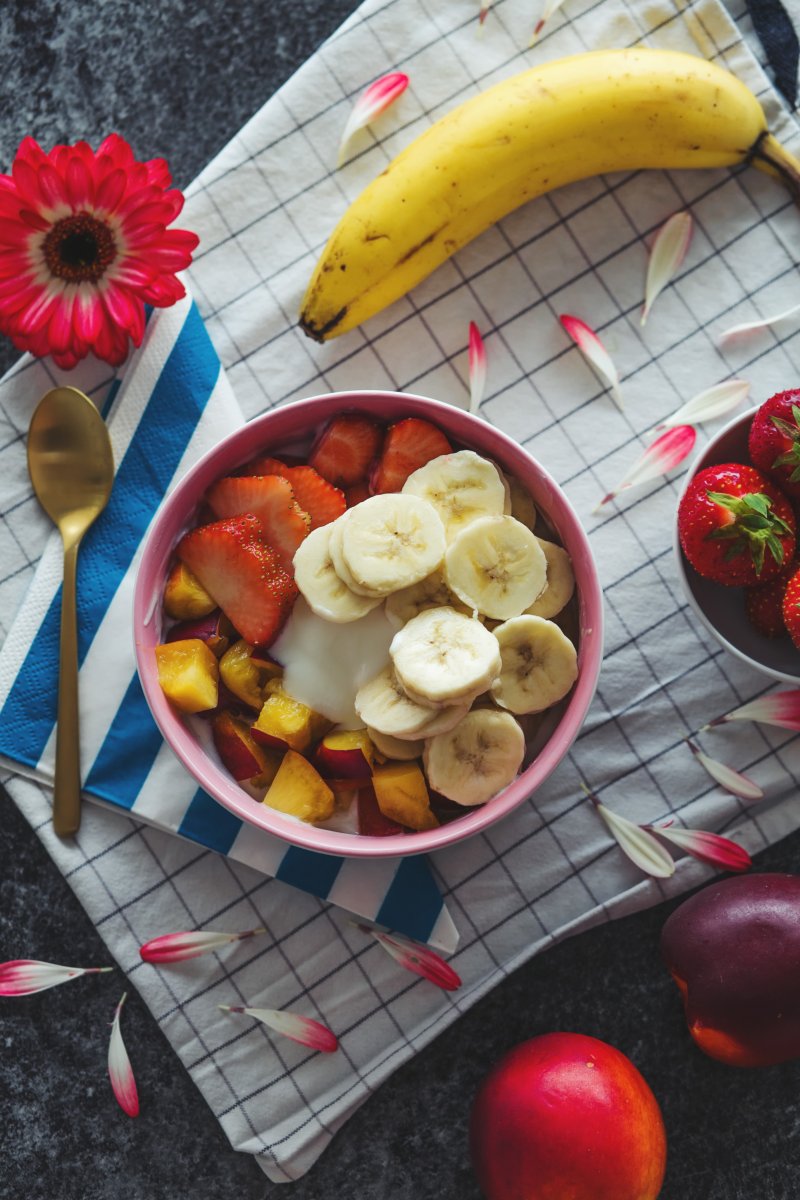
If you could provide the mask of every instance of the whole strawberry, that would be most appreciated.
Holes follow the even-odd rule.
[[[800,648],[800,569],[789,580],[783,599],[783,618],[784,624],[795,646]]]
[[[754,464],[769,475],[788,496],[800,499],[800,388],[778,393],[769,398],[757,411],[751,424],[749,435],[749,453]]]
[[[772,638],[786,636],[786,629],[783,618],[783,601],[788,583],[798,570],[798,560],[793,560],[782,568],[778,575],[769,582],[745,589],[745,610],[747,618],[751,625],[763,635]]]
[[[678,510],[678,528],[681,545],[688,561],[701,576],[727,586],[744,587],[767,582],[779,574],[783,566],[794,557],[796,545],[796,524],[792,507],[784,495],[762,472],[746,464],[727,463],[706,468],[694,477],[683,496]]]

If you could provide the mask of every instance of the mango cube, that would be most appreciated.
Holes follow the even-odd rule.
[[[372,778],[372,784],[379,809],[386,818],[408,828],[419,831],[436,828],[440,823],[431,809],[428,791],[423,771],[417,762],[393,762],[375,768]]]
[[[302,753],[328,729],[332,723],[306,705],[294,699],[272,680],[267,689],[268,694],[257,719],[251,730],[254,738],[262,743]]]
[[[210,614],[217,606],[215,601],[205,589],[198,578],[183,563],[177,562],[170,571],[164,588],[164,607],[168,615],[179,620],[187,620],[199,618]]]
[[[311,823],[327,820],[332,814],[335,806],[334,794],[310,762],[299,753],[290,749],[285,754],[275,776],[266,793],[263,802],[277,810]]]
[[[254,660],[254,647],[244,639],[239,639],[225,652],[220,660],[220,673],[222,682],[232,694],[254,709],[259,710],[264,702],[266,684],[281,675],[282,670],[278,664],[270,664],[262,660]]]
[[[205,642],[199,639],[185,639],[156,646],[155,650],[159,683],[167,698],[182,712],[193,713],[214,709],[218,702],[219,667],[217,659]]]

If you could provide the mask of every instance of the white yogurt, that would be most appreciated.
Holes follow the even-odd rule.
[[[382,605],[356,621],[345,623],[333,623],[313,613],[301,595],[296,601],[291,614],[279,637],[270,648],[270,653],[284,668],[282,687],[291,696],[342,727],[364,728],[354,706],[355,695],[362,685],[379,673],[389,663],[389,646],[396,631],[386,619]]]

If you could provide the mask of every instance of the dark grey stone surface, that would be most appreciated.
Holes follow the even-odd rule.
[[[658,935],[670,907],[661,907],[567,941],[521,968],[380,1089],[350,1121],[306,1178],[285,1190],[296,1200],[479,1200],[468,1159],[466,1135],[469,1106],[480,1078],[507,1048],[532,1035],[553,1030],[574,1030],[598,1036],[632,1056],[663,1105],[671,1152],[662,1200],[795,1200],[800,1194],[800,1064],[753,1071],[732,1071],[702,1056],[687,1036],[677,993],[658,957]],[[45,144],[84,137],[94,143],[113,128],[130,140],[139,157],[167,156],[178,184],[184,186],[352,8],[352,0],[261,0],[240,5],[216,0],[3,0],[0,10],[0,169],[6,170],[21,136],[32,134]],[[126,1029],[144,1102],[140,1119],[131,1122],[113,1104],[105,1077],[108,1015],[94,999],[103,981],[91,979],[23,1000],[0,1002],[0,1199],[5,1200],[259,1200],[279,1194],[248,1157],[232,1152],[213,1117],[134,991],[128,999]],[[8,799],[0,797],[0,959],[21,956],[82,963],[106,961],[105,949],[74,897]],[[763,870],[800,870],[800,834],[758,858]],[[0,344],[0,367],[15,361],[14,348]]]

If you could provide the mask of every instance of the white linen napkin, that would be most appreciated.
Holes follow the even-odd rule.
[[[784,732],[753,724],[709,734],[706,748],[754,777],[766,791],[766,802],[748,808],[715,786],[690,755],[684,740],[713,717],[768,689],[768,681],[720,650],[687,610],[671,554],[677,480],[660,481],[593,517],[594,506],[642,451],[647,430],[701,389],[737,373],[750,380],[756,399],[793,384],[800,369],[798,325],[790,322],[731,347],[717,344],[722,328],[795,303],[794,210],[782,188],[756,171],[642,172],[589,180],[535,201],[477,239],[414,291],[364,327],[319,348],[295,326],[299,301],[317,255],[347,201],[431,120],[484,86],[536,62],[589,48],[639,43],[685,49],[728,65],[760,96],[775,135],[797,152],[799,133],[718,0],[611,0],[565,3],[534,50],[526,52],[532,13],[516,0],[497,1],[479,33],[474,0],[368,0],[239,134],[192,187],[185,224],[201,233],[201,250],[189,273],[196,299],[246,417],[288,400],[336,389],[388,386],[466,404],[468,321],[475,318],[484,333],[489,361],[484,417],[520,440],[560,481],[589,531],[605,590],[608,644],[598,694],[580,738],[553,777],[513,815],[486,833],[435,856],[435,867],[461,938],[452,962],[465,984],[449,995],[402,972],[335,909],[299,892],[291,908],[280,902],[281,886],[232,861],[93,807],[71,860],[51,836],[39,787],[19,778],[8,783],[120,962],[140,990],[238,1150],[254,1153],[271,1179],[295,1179],[307,1169],[347,1117],[385,1077],[521,962],[557,939],[693,886],[710,872],[685,858],[667,885],[645,879],[623,858],[579,789],[584,778],[613,809],[641,822],[668,818],[731,835],[754,852],[798,827],[799,742]],[[148,936],[187,924],[245,928],[264,919],[272,937],[232,948],[222,956],[160,971],[138,962],[138,944]],[[217,1002],[307,1009],[340,1033],[342,1053],[316,1056],[215,1010]],[[644,331],[638,326],[649,237],[679,207],[691,210],[697,232],[679,277],[660,298]],[[389,68],[406,70],[412,83],[400,101],[354,143],[355,157],[339,172],[334,167],[339,132],[360,89]],[[621,371],[627,410],[618,412],[555,318],[568,311],[597,328]],[[10,528],[28,530],[27,515],[10,512]]]

